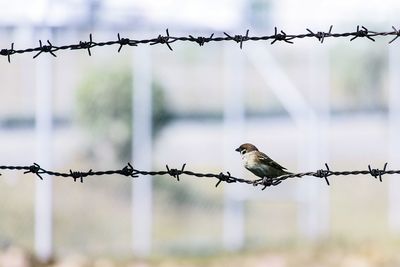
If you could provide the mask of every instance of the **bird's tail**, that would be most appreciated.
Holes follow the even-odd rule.
[[[288,171],[282,170],[282,175],[286,175],[293,174],[293,173]]]
[[[282,169],[280,170],[275,170],[275,172],[271,172],[269,175],[270,178],[276,178],[281,176],[293,174],[293,173]]]

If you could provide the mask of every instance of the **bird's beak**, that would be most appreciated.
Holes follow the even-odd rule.
[[[238,149],[235,149],[235,151],[240,152],[240,148],[236,148]]]

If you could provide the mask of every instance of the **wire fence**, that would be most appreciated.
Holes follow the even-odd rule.
[[[368,169],[355,171],[331,171],[327,163],[325,165],[325,169],[321,169],[314,172],[295,173],[284,175],[279,177],[250,180],[234,177],[229,172],[216,174],[210,173],[202,173],[185,170],[186,164],[183,164],[180,169],[170,168],[166,164],[166,170],[156,171],[145,171],[136,169],[129,163],[121,169],[117,170],[95,171],[91,169],[88,171],[80,171],[58,172],[44,169],[39,164],[35,163],[29,166],[0,166],[0,170],[24,171],[24,174],[32,173],[42,180],[43,180],[42,174],[59,177],[72,178],[74,182],[79,181],[83,183],[84,179],[91,176],[116,175],[120,175],[133,178],[137,178],[141,176],[170,176],[180,182],[180,175],[185,175],[200,178],[213,178],[217,181],[214,187],[218,187],[222,182],[231,183],[242,183],[257,186],[262,186],[262,190],[270,186],[276,186],[285,180],[295,178],[299,179],[308,176],[323,179],[329,187],[330,184],[329,177],[334,176],[362,175],[369,175],[382,182],[382,176],[387,175],[400,174],[400,170],[387,170],[387,163],[385,163],[383,169],[373,168],[368,164]]]
[[[196,43],[200,46],[211,42],[232,41],[239,44],[241,50],[245,42],[252,41],[267,41],[271,44],[278,42],[283,42],[293,44],[295,39],[314,38],[323,43],[326,38],[348,38],[352,41],[358,38],[366,38],[372,41],[375,41],[374,37],[383,36],[390,36],[394,37],[389,42],[389,44],[394,42],[400,35],[400,28],[398,31],[393,25],[391,31],[372,31],[363,26],[357,26],[355,31],[338,33],[332,32],[333,26],[331,26],[327,32],[321,31],[314,31],[306,29],[307,33],[297,34],[287,34],[283,30],[279,30],[275,26],[273,34],[260,36],[250,36],[248,29],[244,35],[236,34],[234,35],[223,32],[223,36],[215,36],[214,33],[207,37],[201,36],[196,37],[192,35],[184,36],[170,36],[168,28],[165,35],[160,34],[156,37],[147,39],[138,39],[122,38],[118,32],[116,40],[95,42],[91,33],[89,36],[89,41],[80,41],[76,44],[65,45],[57,46],[52,44],[48,39],[45,45],[39,39],[39,46],[30,48],[20,49],[16,49],[13,42],[10,48],[5,48],[0,50],[0,55],[7,57],[9,63],[12,56],[16,54],[31,53],[36,53],[32,58],[36,58],[42,54],[50,54],[56,58],[56,52],[63,50],[86,50],[91,57],[91,49],[95,47],[110,46],[117,45],[119,53],[124,46],[136,46],[145,44],[154,45],[160,44],[165,45],[172,51],[172,43],[177,42],[191,42]]]
[[[282,30],[278,30],[275,26],[273,35],[255,36],[250,36],[248,29],[244,35],[234,35],[223,32],[224,36],[217,37],[212,34],[208,37],[200,36],[195,37],[191,35],[178,37],[170,35],[168,28],[165,35],[158,35],[157,37],[148,39],[138,39],[122,38],[118,32],[116,40],[97,42],[93,41],[92,33],[89,36],[89,41],[80,41],[76,44],[57,46],[52,44],[48,39],[45,45],[39,39],[39,46],[30,48],[20,49],[16,49],[13,42],[10,49],[0,49],[0,55],[7,57],[8,62],[11,62],[11,57],[16,54],[31,53],[36,53],[32,58],[36,58],[42,54],[50,54],[56,58],[56,52],[63,50],[87,50],[89,57],[92,54],[91,49],[97,47],[118,45],[118,53],[125,46],[135,46],[147,44],[152,45],[160,44],[165,45],[172,51],[172,43],[178,42],[191,42],[196,43],[200,46],[211,42],[232,41],[238,43],[241,50],[245,42],[252,41],[270,41],[270,45],[279,42],[283,42],[293,44],[295,39],[311,38],[315,38],[322,44],[326,38],[348,38],[352,41],[358,38],[366,38],[372,41],[375,41],[374,37],[383,36],[393,36],[389,44],[394,42],[400,35],[400,31],[393,26],[391,31],[382,32],[372,31],[363,26],[357,26],[355,31],[338,33],[332,32],[334,26],[330,26],[328,32],[320,31],[315,32],[307,28],[307,33],[299,34],[287,34]],[[71,178],[75,181],[83,182],[84,178],[91,176],[113,175],[115,174],[133,178],[137,178],[140,176],[161,176],[168,175],[179,181],[181,175],[193,176],[199,178],[213,178],[217,180],[216,187],[222,182],[231,183],[242,183],[257,186],[263,186],[263,190],[269,186],[275,186],[288,179],[295,178],[302,178],[308,176],[324,179],[328,186],[330,185],[328,177],[333,176],[358,175],[369,175],[382,181],[382,175],[391,174],[400,174],[400,170],[386,170],[387,162],[382,169],[375,169],[368,166],[368,170],[354,171],[332,171],[326,163],[325,168],[312,172],[299,173],[284,175],[279,177],[259,179],[254,181],[231,176],[230,172],[216,174],[210,173],[201,173],[185,170],[186,163],[180,169],[170,168],[166,164],[166,170],[160,171],[144,171],[136,169],[129,163],[121,169],[117,170],[95,171],[91,170],[87,171],[80,171],[58,172],[44,169],[39,165],[35,163],[33,165],[27,166],[0,166],[0,170],[17,170],[24,171],[25,174],[32,173],[42,179],[42,174],[60,177]]]

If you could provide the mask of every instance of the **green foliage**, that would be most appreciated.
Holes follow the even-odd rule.
[[[91,136],[93,143],[110,143],[114,149],[115,153],[119,160],[129,160],[131,155],[132,117],[132,85],[133,79],[131,70],[126,67],[117,67],[99,68],[86,75],[77,90],[77,118],[80,123],[88,132]],[[168,119],[168,115],[165,108],[164,94],[160,86],[153,83],[153,131],[156,132]]]

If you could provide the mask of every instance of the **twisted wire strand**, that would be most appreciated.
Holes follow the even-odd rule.
[[[137,178],[141,176],[170,176],[179,181],[181,175],[191,176],[199,178],[213,178],[218,181],[215,185],[217,188],[222,182],[229,183],[242,183],[257,186],[262,186],[262,190],[270,186],[278,186],[282,181],[295,178],[299,179],[307,176],[324,179],[328,186],[330,185],[329,178],[333,176],[364,175],[369,175],[382,182],[382,176],[387,175],[400,174],[400,170],[387,170],[387,162],[382,169],[377,168],[373,168],[369,165],[367,170],[341,171],[332,171],[326,163],[325,168],[312,172],[295,173],[272,178],[264,177],[266,178],[255,180],[249,180],[232,176],[229,172],[216,174],[214,173],[202,173],[185,170],[186,164],[183,164],[180,169],[170,168],[167,164],[165,170],[155,171],[148,171],[136,169],[129,163],[121,169],[100,171],[94,171],[91,169],[88,171],[78,171],[60,172],[44,169],[39,164],[35,163],[29,166],[0,166],[0,170],[24,171],[24,174],[32,173],[42,180],[43,180],[42,174],[58,177],[71,178],[75,181],[73,182],[79,181],[83,183],[85,178],[92,176],[115,175],[120,175],[133,178]]]
[[[16,54],[31,53],[36,53],[32,58],[36,58],[42,54],[51,54],[53,57],[57,57],[56,52],[63,50],[87,50],[89,56],[93,55],[91,48],[118,45],[118,53],[124,46],[153,45],[166,45],[169,50],[173,51],[172,44],[176,42],[192,42],[202,46],[207,43],[214,42],[232,41],[238,43],[241,50],[245,42],[252,41],[267,41],[271,44],[278,42],[283,42],[293,44],[295,39],[316,38],[320,43],[324,42],[326,38],[348,38],[352,41],[358,38],[365,38],[371,41],[375,41],[374,37],[381,37],[390,36],[394,37],[389,42],[389,44],[393,43],[400,35],[400,30],[393,26],[390,31],[372,31],[363,26],[358,25],[354,31],[338,33],[332,32],[333,26],[331,26],[327,32],[321,31],[313,31],[307,28],[307,33],[295,34],[286,34],[286,32],[275,27],[274,34],[269,35],[253,36],[249,36],[249,29],[244,35],[238,34],[229,34],[223,31],[223,36],[215,36],[214,33],[209,36],[196,36],[191,35],[185,36],[171,36],[167,28],[164,36],[160,34],[156,37],[145,39],[133,39],[122,37],[118,32],[116,40],[94,42],[92,33],[89,34],[89,40],[80,41],[76,44],[64,45],[57,46],[48,40],[44,43],[39,39],[39,46],[30,48],[16,49],[13,42],[9,48],[4,48],[0,50],[0,55],[7,57],[8,62],[11,62],[11,56]]]

